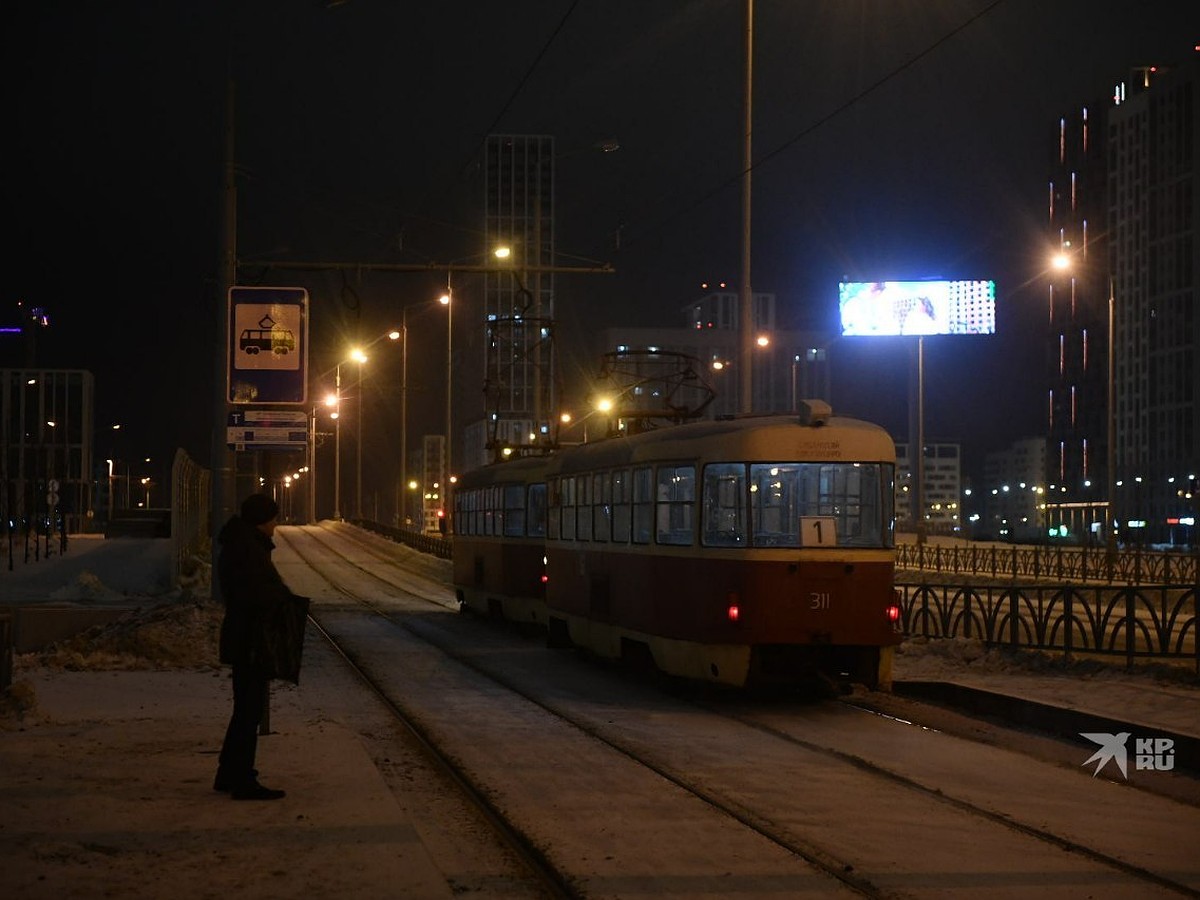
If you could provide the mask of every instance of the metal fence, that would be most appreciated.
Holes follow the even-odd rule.
[[[961,546],[936,543],[898,543],[896,565],[898,569],[1000,578],[1024,578],[1076,582],[1101,581],[1110,584],[1151,584],[1193,586],[1197,585],[1198,553],[1146,551],[1140,548],[1121,549],[1110,554],[1103,548],[1024,545],[965,544]]]
[[[1196,588],[1167,585],[1148,586],[1010,585],[982,586],[896,582],[901,595],[904,632],[908,637],[975,638],[991,645],[1073,652],[1124,656],[1129,667],[1138,658],[1191,659],[1200,675],[1200,649],[1197,641]]]
[[[195,558],[211,560],[211,538],[209,526],[211,501],[210,492],[211,471],[198,465],[181,449],[177,449],[172,468],[172,481],[171,536],[173,544],[171,562],[171,584],[177,585],[190,560]]]
[[[452,541],[447,538],[404,529],[399,529],[368,520],[353,519],[349,521],[356,526],[382,535],[396,542],[404,544],[422,552],[431,554],[444,559],[450,559],[452,555]]]

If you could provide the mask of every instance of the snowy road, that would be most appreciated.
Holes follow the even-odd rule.
[[[425,575],[412,574],[410,551],[336,530],[287,529],[276,558],[295,589],[314,597],[314,615],[451,756],[455,757],[502,810],[589,896],[825,895],[842,890],[880,896],[1103,896],[1200,895],[1200,867],[1187,836],[1200,833],[1197,805],[1159,796],[1024,751],[1024,736],[990,730],[986,742],[875,715],[835,702],[684,696],[607,670],[572,653],[548,650],[538,640],[456,614],[437,566],[424,559]],[[389,619],[353,602],[362,597]]]

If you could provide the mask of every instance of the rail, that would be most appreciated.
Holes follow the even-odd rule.
[[[896,582],[901,598],[903,630],[907,637],[950,638],[976,638],[988,645],[1059,651],[1068,656],[1078,653],[1124,656],[1130,669],[1138,658],[1191,659],[1200,676],[1200,643],[1197,639],[1196,588],[1167,585],[1114,586],[1052,585],[943,585]]]
[[[1104,582],[1108,584],[1156,584],[1194,587],[1197,583],[1199,550],[1190,553],[1150,551],[1137,547],[1117,550],[1110,555],[1104,548],[1025,545],[910,543],[897,544],[896,569],[991,578],[1024,578],[1074,582]]]

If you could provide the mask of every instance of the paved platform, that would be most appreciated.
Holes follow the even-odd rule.
[[[288,791],[283,800],[241,803],[211,789],[217,756],[232,700],[227,671],[52,672],[18,673],[17,688],[34,693],[37,706],[20,726],[0,716],[0,883],[3,895],[26,899],[92,896],[139,898],[281,897],[452,898],[463,893],[482,898],[521,896],[507,888],[504,871],[481,853],[464,853],[454,823],[462,818],[439,805],[437,780],[380,734],[378,742],[369,738],[385,720],[341,670],[333,654],[311,641],[300,687],[273,687],[269,733],[260,737],[257,763],[263,784]],[[397,790],[394,778],[414,781]]]

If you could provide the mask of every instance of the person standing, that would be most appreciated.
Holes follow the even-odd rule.
[[[230,793],[234,800],[272,800],[284,797],[286,792],[259,784],[255,764],[258,728],[265,712],[270,680],[278,677],[297,682],[308,599],[295,594],[286,586],[271,560],[279,506],[267,494],[257,493],[245,498],[239,515],[231,517],[218,534],[217,576],[226,609],[220,630],[220,661],[232,667],[233,708],[220,753],[213,790]]]

